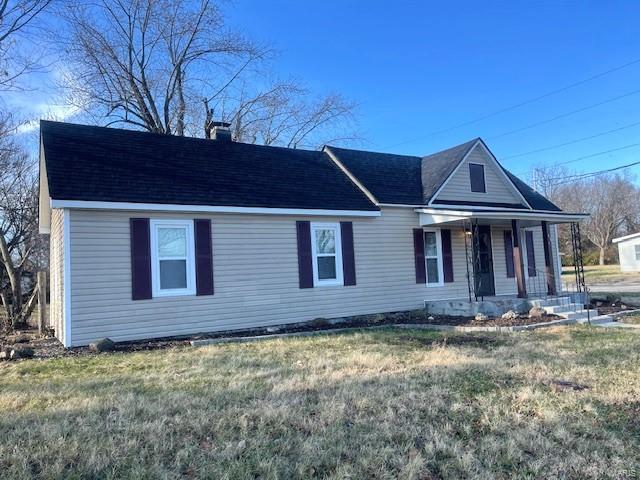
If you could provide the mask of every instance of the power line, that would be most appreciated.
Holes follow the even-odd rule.
[[[552,178],[548,181],[558,180],[562,180],[564,181],[554,183],[553,186],[574,182],[580,180],[619,170],[631,167],[636,165],[640,165],[640,161],[636,161],[634,162],[620,166],[598,171],[590,172],[582,174],[563,177]]]
[[[571,111],[560,114],[548,119],[543,120],[532,124],[489,137],[487,138],[490,140],[496,139],[526,130],[564,118],[605,104],[609,103],[640,93],[640,89],[638,89],[613,98],[612,98]]]
[[[558,163],[553,164],[553,166],[557,166],[564,165],[586,159],[591,158],[610,153],[640,146],[640,143],[636,143],[630,144],[624,146],[611,149],[579,157],[566,161]],[[529,172],[520,172],[515,175],[525,174]]]
[[[585,137],[550,146],[529,151],[522,153],[506,156],[501,157],[502,160],[504,160],[521,157],[533,154],[547,151],[577,143],[599,137],[609,134],[621,131],[635,126],[640,125],[640,122],[636,122],[634,123],[625,125],[621,127],[603,132],[598,133]]]
[[[521,102],[492,112],[475,118],[440,130],[434,131],[425,135],[384,147],[382,148],[392,148],[428,138],[440,134],[482,121],[495,116],[521,107],[576,87],[620,70],[635,64],[640,63],[640,58],[602,72],[587,78],[529,99]]]

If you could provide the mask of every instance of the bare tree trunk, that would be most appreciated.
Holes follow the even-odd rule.
[[[605,248],[603,247],[599,247],[599,265],[601,266],[605,265]]]

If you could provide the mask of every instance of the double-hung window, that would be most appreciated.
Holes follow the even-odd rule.
[[[634,245],[635,255],[635,259],[636,261],[640,261],[640,245]]]
[[[343,285],[343,272],[340,223],[311,223],[311,242],[313,261],[313,266],[314,286],[339,285]]]
[[[152,284],[153,296],[194,295],[195,291],[194,237],[192,220],[158,220],[151,220],[150,226],[151,230]]]
[[[440,231],[436,229],[424,229],[424,248],[426,268],[427,284],[429,286],[440,286],[444,284],[444,279],[442,257],[442,249]]]

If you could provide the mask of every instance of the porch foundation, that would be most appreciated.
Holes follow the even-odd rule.
[[[520,313],[526,313],[533,307],[532,299],[528,299],[510,297],[506,298],[497,298],[489,300],[479,301],[457,300],[445,300],[425,301],[425,308],[427,313],[435,315],[465,316],[468,317],[481,313],[490,316],[498,316],[503,314],[510,310]]]

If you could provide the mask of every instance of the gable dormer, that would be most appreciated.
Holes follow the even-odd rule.
[[[486,147],[479,139],[440,187],[431,200],[430,204],[473,205],[486,205],[507,206],[519,208],[529,208],[523,197]]]

